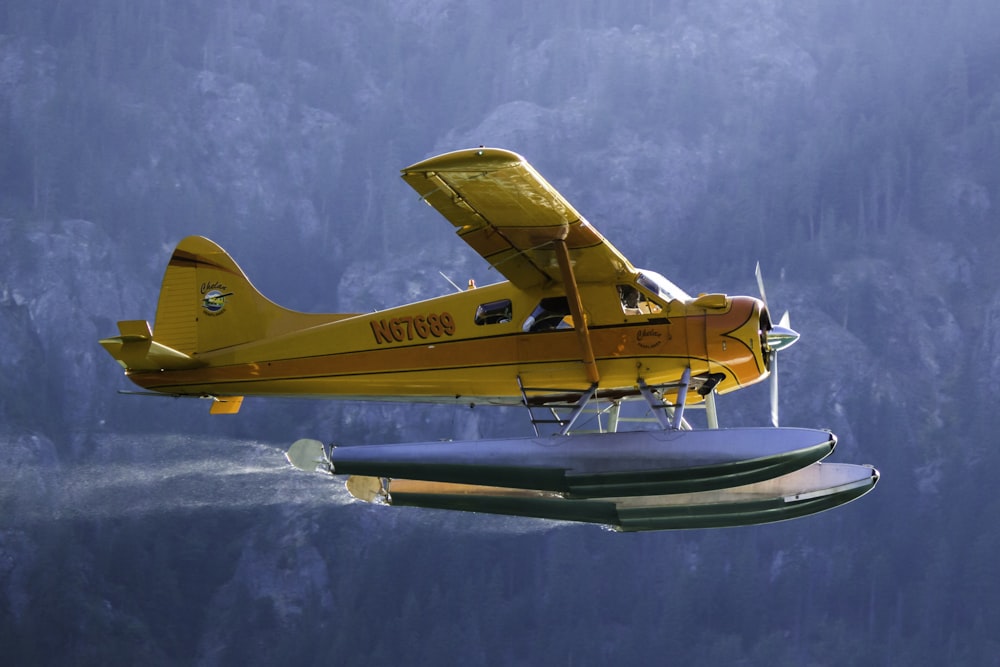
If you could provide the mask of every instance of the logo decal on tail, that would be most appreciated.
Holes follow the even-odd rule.
[[[228,292],[226,285],[215,282],[203,283],[201,287],[202,299],[202,307],[205,313],[212,316],[221,314],[225,307],[227,297],[232,296],[233,292]]]

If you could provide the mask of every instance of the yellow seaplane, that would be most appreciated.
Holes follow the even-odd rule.
[[[758,267],[761,298],[710,293],[693,297],[656,272],[636,268],[519,154],[495,148],[475,148],[438,155],[401,170],[403,179],[455,226],[458,235],[507,280],[377,312],[312,314],[284,309],[260,295],[228,253],[202,236],[183,238],[168,261],[153,326],[142,320],[119,321],[119,335],[99,341],[143,391],[136,393],[209,398],[213,414],[237,413],[244,396],[300,396],[351,400],[523,406],[536,432],[533,437],[333,447],[308,438],[294,443],[286,456],[295,467],[347,477],[347,488],[354,497],[370,502],[598,523],[625,531],[728,526],[784,520],[828,509],[860,497],[874,487],[879,473],[870,466],[820,462],[833,451],[837,438],[827,430],[778,427],[776,369],[778,354],[799,339],[784,317],[776,323],[768,310]],[[715,398],[771,377],[772,428],[719,428]],[[622,403],[642,401],[653,428],[619,429]],[[706,428],[692,428],[686,409],[704,408]]]

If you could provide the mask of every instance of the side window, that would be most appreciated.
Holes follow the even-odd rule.
[[[541,300],[538,305],[524,322],[521,329],[526,332],[534,332],[573,328],[567,297],[549,297]]]
[[[617,287],[622,308],[624,314],[628,316],[632,315],[651,314],[657,313],[661,311],[661,307],[644,293],[631,285],[618,285]]]
[[[476,311],[474,320],[476,325],[486,325],[510,322],[512,318],[512,305],[510,300],[500,300],[498,301],[490,302],[479,305]]]

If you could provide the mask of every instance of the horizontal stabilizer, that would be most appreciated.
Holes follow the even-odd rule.
[[[148,322],[140,320],[118,322],[120,336],[102,339],[99,342],[120,365],[129,371],[172,370],[180,370],[201,367],[203,363],[184,353],[153,340]]]
[[[130,342],[136,342],[140,341],[151,340],[153,336],[148,321],[144,320],[129,320],[127,321],[118,321],[118,327],[123,341]]]

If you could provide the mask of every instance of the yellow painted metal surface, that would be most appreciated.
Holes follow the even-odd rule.
[[[237,414],[242,406],[243,396],[228,396],[213,401],[210,413],[214,415],[227,414]]]

